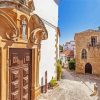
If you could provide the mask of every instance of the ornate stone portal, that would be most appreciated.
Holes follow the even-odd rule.
[[[38,15],[35,14],[31,16],[25,13],[26,12],[21,12],[20,10],[13,8],[6,8],[4,9],[0,9],[0,40],[1,54],[1,65],[0,78],[1,80],[0,85],[1,85],[0,87],[6,87],[0,89],[0,100],[12,100],[9,97],[9,87],[11,83],[10,82],[9,77],[10,79],[9,70],[9,65],[12,59],[9,59],[9,52],[10,48],[15,48],[16,50],[19,49],[23,49],[23,51],[27,49],[31,49],[32,53],[31,52],[32,58],[32,65],[31,63],[32,69],[32,80],[31,84],[32,86],[31,91],[30,91],[32,95],[32,99],[30,100],[34,100],[34,96],[36,96],[35,94],[36,90],[39,91],[39,85],[38,79],[39,75],[39,61],[40,55],[41,41],[47,39],[48,37],[48,33],[41,19]],[[25,16],[22,18],[26,18],[27,22],[27,30],[25,34],[24,35],[26,34],[27,40],[28,41],[24,41],[23,38],[20,37],[22,30],[22,21],[21,16]],[[26,45],[30,45],[29,47]],[[23,30],[24,32],[26,31],[24,30]],[[16,61],[15,59],[14,61]]]
[[[41,40],[44,40],[48,38],[48,33],[42,21],[39,17],[39,16],[35,14],[35,15],[32,16],[32,18],[34,22],[33,21],[34,26],[30,34],[30,35],[29,39],[31,43],[38,44],[40,44]],[[4,17],[4,20],[8,20],[7,21],[10,27],[14,27],[9,30],[11,31],[7,31],[5,34],[7,39],[13,41],[18,41],[19,33],[19,31],[17,27],[15,22],[4,12],[1,10],[0,11],[0,16]],[[25,27],[25,21],[21,23],[24,24]],[[24,34],[24,33],[21,35],[25,35],[24,36],[24,38],[26,33]],[[21,30],[24,31],[26,30]],[[22,29],[24,29],[23,27]]]

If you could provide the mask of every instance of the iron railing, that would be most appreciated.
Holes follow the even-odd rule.
[[[95,47],[100,48],[100,42],[98,42],[94,44],[93,44],[90,42],[88,42],[87,45],[87,47],[91,48],[89,47]]]

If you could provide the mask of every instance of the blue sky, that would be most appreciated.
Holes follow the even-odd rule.
[[[100,27],[100,0],[60,0],[59,7],[59,25],[61,33],[60,42],[60,44],[66,43],[64,42],[67,41],[74,40],[74,35],[75,33],[89,29],[96,29],[99,25]]]

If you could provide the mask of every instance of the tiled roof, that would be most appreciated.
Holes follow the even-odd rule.
[[[62,52],[59,53],[61,54],[65,54],[66,57],[74,57],[74,51],[72,50],[66,50]]]

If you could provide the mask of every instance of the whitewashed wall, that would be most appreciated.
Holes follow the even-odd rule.
[[[48,33],[48,39],[44,41],[42,41],[41,48],[41,53],[40,68],[40,82],[41,84],[41,80],[42,76],[44,80],[45,80],[45,73],[47,70],[48,76],[48,82],[50,82],[50,81],[53,75],[54,76],[55,76],[56,66],[55,68],[56,58],[55,60],[56,55],[55,50],[56,52],[55,43],[56,45],[55,39],[56,39],[55,35],[56,33],[55,29],[54,29],[49,26],[45,25],[47,27]],[[44,82],[45,85],[45,81]]]
[[[58,45],[57,43],[58,51],[58,60],[60,57],[59,48],[60,40],[59,42],[60,35],[59,37],[60,33],[58,36]]]
[[[58,5],[53,1],[55,0],[33,0],[35,6],[35,10],[34,13],[38,14],[38,15],[47,21],[48,21],[53,24],[53,25],[58,26]]]
[[[44,23],[48,32],[48,39],[43,41],[42,40],[41,47],[41,57],[39,69],[39,82],[41,86],[41,78],[43,78],[43,85],[45,85],[45,71],[47,71],[48,75],[47,75],[48,77],[47,82],[48,80],[48,84],[52,78],[52,76],[56,76],[56,66],[55,68],[56,58],[55,60],[56,56],[56,49],[55,47],[56,43],[55,39],[56,41],[56,37],[57,31],[56,33],[56,28],[58,25],[58,5],[53,1],[55,0],[34,0],[35,10],[34,14],[35,13],[38,14],[41,18],[50,23],[47,24],[45,21]],[[51,23],[52,25],[49,24]],[[53,25],[54,27],[51,26]]]

